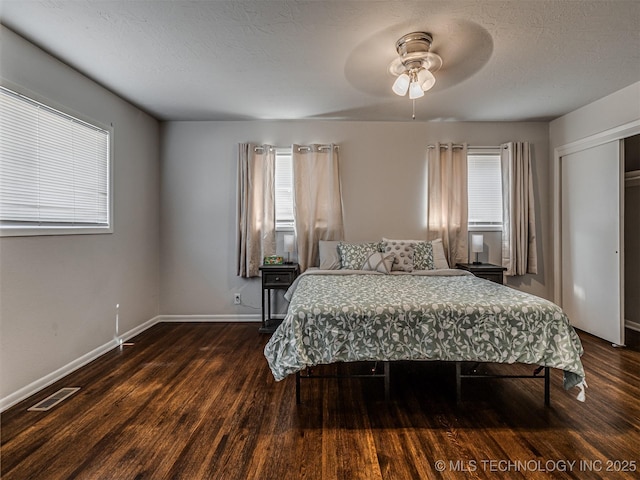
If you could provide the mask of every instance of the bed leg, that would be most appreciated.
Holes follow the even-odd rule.
[[[546,407],[550,407],[550,367],[545,367],[544,370],[544,402]]]
[[[388,361],[383,362],[384,378],[384,388],[385,402],[389,402],[390,400],[390,365]]]
[[[296,405],[297,404],[298,406],[301,402],[300,393],[300,372],[296,372],[295,383]]]
[[[456,365],[456,402],[459,406],[461,403],[461,362],[457,360]]]

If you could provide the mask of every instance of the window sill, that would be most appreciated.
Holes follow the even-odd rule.
[[[36,236],[50,236],[73,235],[102,234],[109,234],[113,233],[113,228],[109,226],[101,227],[54,227],[50,226],[44,227],[5,227],[0,227],[0,237],[13,237]]]
[[[502,225],[469,225],[468,227],[468,231],[473,232],[501,232],[502,230]]]

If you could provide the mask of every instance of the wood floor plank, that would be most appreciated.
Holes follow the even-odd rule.
[[[637,347],[619,348],[580,332],[585,349],[583,360],[589,385],[585,404],[574,399],[578,391],[564,392],[561,372],[552,371],[551,407],[543,405],[543,382],[520,380],[482,382],[470,379],[463,384],[463,404],[456,405],[452,364],[428,362],[392,363],[391,402],[384,402],[382,380],[334,379],[302,381],[302,405],[295,404],[294,378],[274,382],[262,352],[268,336],[258,334],[256,324],[160,323],[135,338],[132,346],[118,348],[1,414],[0,473],[3,479],[225,479],[413,479],[572,478],[638,478],[640,434],[640,351]],[[64,386],[80,386],[81,390],[48,412],[29,412],[25,409]],[[529,373],[531,366],[512,365],[513,372]],[[575,462],[572,469],[558,470],[564,463]],[[482,366],[500,372],[505,366]],[[341,365],[346,371],[357,366]]]

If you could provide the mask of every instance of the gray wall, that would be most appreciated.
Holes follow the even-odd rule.
[[[631,85],[554,120],[549,125],[549,133],[550,155],[553,160],[553,149],[640,119],[640,81]]]
[[[1,56],[1,75],[6,86],[20,85],[23,93],[30,91],[56,105],[61,106],[114,128],[114,161],[115,225],[113,234],[0,238],[0,400],[115,339],[115,305],[120,304],[120,332],[130,331],[158,314],[159,242],[159,125],[157,121],[34,46],[0,25]]]
[[[513,286],[547,298],[552,294],[551,256],[545,253],[551,248],[550,229],[548,123],[503,123],[409,122],[403,123],[318,121],[298,122],[256,121],[252,122],[170,122],[163,125],[162,148],[161,292],[160,309],[163,314],[184,315],[233,314],[258,314],[260,304],[260,281],[240,279],[235,273],[236,158],[238,142],[268,143],[284,147],[292,143],[333,142],[340,145],[346,240],[361,241],[390,237],[425,238],[425,168],[426,146],[437,141],[467,142],[472,145],[496,145],[511,140],[533,142],[534,161],[540,273],[509,280]],[[233,306],[233,292],[241,292],[245,305]],[[498,254],[499,243],[494,241],[488,257]]]

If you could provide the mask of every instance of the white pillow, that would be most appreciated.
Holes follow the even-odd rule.
[[[369,255],[362,266],[361,270],[368,271],[374,271],[386,274],[391,274],[392,266],[394,262],[394,255],[380,252],[374,252]]]
[[[338,245],[339,241],[331,241],[319,240],[319,253],[320,263],[319,268],[325,270],[335,270],[341,268],[341,262],[338,250]]]

